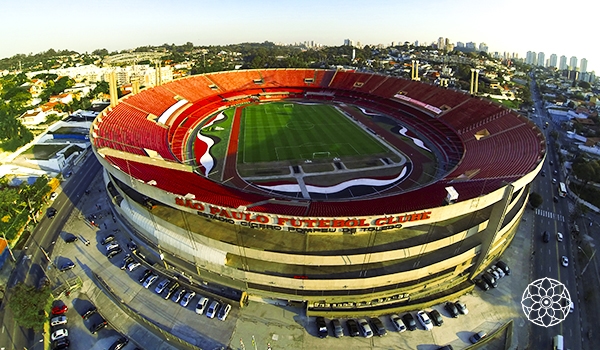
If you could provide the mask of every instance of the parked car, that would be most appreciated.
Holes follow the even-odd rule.
[[[131,257],[128,253],[123,260],[123,261],[120,268],[122,269],[120,270],[125,270],[127,266],[128,265],[135,260]]]
[[[493,276],[486,272],[485,271],[482,275],[482,278],[493,288],[497,288],[497,284],[496,280]]]
[[[106,320],[102,320],[101,322],[95,323],[90,326],[90,331],[92,334],[96,334],[98,332],[102,329],[106,327],[107,327],[108,324]]]
[[[402,319],[407,328],[411,331],[413,331],[417,329],[417,326],[416,321],[412,315],[411,313],[406,313],[406,314],[402,316]]]
[[[152,274],[152,270],[148,269],[146,269],[139,279],[139,282],[142,283]]]
[[[417,312],[417,318],[423,327],[428,331],[433,329],[433,324],[426,311],[420,310],[422,311]]]
[[[131,240],[127,243],[127,248],[131,251],[133,252],[137,250],[137,244]]]
[[[101,240],[101,244],[104,245],[108,244],[109,243],[114,241],[115,239],[115,237],[112,233]]]
[[[478,342],[482,339],[486,337],[487,336],[486,332],[481,331],[477,333],[476,333],[469,338],[470,342],[474,344]]]
[[[109,350],[119,350],[123,348],[124,346],[128,344],[129,340],[127,337],[122,337],[117,340],[110,346]]]
[[[114,242],[110,242],[107,246],[106,244],[106,250],[109,251],[113,250],[114,249],[119,248],[119,246],[118,242],[112,241]]]
[[[200,295],[199,298],[199,300],[196,307],[196,313],[200,315],[203,314],[208,304],[209,299],[205,297]]]
[[[491,268],[489,268],[485,271],[489,274],[493,276],[496,281],[498,281],[500,279],[500,275],[495,271]]]
[[[488,291],[490,288],[489,284],[483,279],[482,278],[478,278],[474,280],[474,281],[477,286],[484,291]]]
[[[346,325],[348,329],[348,332],[351,337],[359,336],[360,334],[358,324],[355,319],[349,319],[346,321]]]
[[[107,253],[107,258],[111,259],[122,252],[122,249],[119,247],[115,248],[117,249],[112,250]]]
[[[179,303],[183,296],[185,295],[186,291],[183,287],[182,289],[174,293],[174,294],[171,300],[176,303]]]
[[[429,312],[429,317],[435,326],[442,326],[443,322],[443,319],[441,315],[436,309],[433,310]]]
[[[454,304],[456,308],[460,314],[467,315],[468,313],[467,305],[460,301],[456,301]]]
[[[498,261],[496,264],[496,266],[497,266],[503,270],[507,276],[509,276],[511,272],[510,268],[509,267],[506,263],[502,261]]]
[[[165,279],[162,281],[156,286],[155,291],[157,294],[161,294],[169,285],[170,284],[170,280],[169,279]]]
[[[504,271],[495,265],[493,265],[492,268],[499,276],[499,278],[501,278],[505,277],[506,273],[505,275]]]
[[[144,281],[143,286],[143,287],[147,289],[155,282],[158,277],[156,274],[152,274]]]
[[[66,243],[73,243],[77,241],[78,239],[78,237],[72,234],[67,234],[64,239]]]
[[[135,270],[142,265],[138,262],[134,262],[136,261],[130,263],[127,265],[127,269],[130,273],[131,272]]]
[[[55,198],[59,195],[55,192],[52,192],[50,196],[50,200],[52,200],[57,199]]]
[[[219,310],[217,317],[219,320],[224,321],[225,321],[228,315],[232,308],[230,304],[224,304]]]
[[[68,309],[67,304],[66,306],[63,302],[62,304],[58,304],[53,307],[52,310],[51,309],[53,315],[63,315]]]
[[[54,341],[66,337],[68,337],[68,331],[66,328],[62,328],[57,330],[51,334],[51,340]]]
[[[72,261],[69,261],[64,263],[60,266],[59,270],[62,272],[72,269],[76,266],[75,265]]]
[[[67,317],[63,315],[59,316],[57,316],[52,318],[50,322],[52,327],[68,323],[67,322]]]
[[[68,349],[70,344],[70,339],[69,341],[68,337],[64,337],[52,342],[52,349],[55,350],[59,350]]]
[[[332,319],[330,322],[332,328],[334,332],[335,337],[339,338],[344,336],[342,335],[344,335],[342,326],[340,320],[336,318],[337,319]]]
[[[381,320],[377,317],[374,317],[370,319],[372,326],[373,333],[381,337],[387,335],[387,331]]]
[[[178,282],[174,282],[169,288],[164,298],[166,300],[170,299],[173,294],[179,287],[180,286]]]
[[[209,318],[214,318],[217,312],[220,305],[220,304],[218,301],[214,300],[209,306],[208,311],[207,309],[206,316]]]
[[[90,307],[89,307],[87,311],[82,314],[82,318],[85,320],[86,320],[92,315],[97,312],[97,308],[93,305]]]
[[[362,335],[367,338],[371,338],[373,336],[373,332],[369,324],[366,319],[358,319],[358,325]]]
[[[316,323],[317,333],[320,338],[326,338],[328,335],[328,330],[325,319],[322,317],[316,317]]]
[[[193,291],[189,291],[191,292],[186,293],[182,300],[181,299],[180,305],[186,308],[189,303],[194,297],[196,293]]]
[[[398,332],[402,332],[406,331],[406,327],[400,316],[396,314],[392,314],[391,316],[390,314],[390,319],[395,328]]]
[[[459,316],[459,312],[457,308],[454,303],[450,302],[446,302],[444,306],[445,309],[447,310],[451,317],[456,318]]]

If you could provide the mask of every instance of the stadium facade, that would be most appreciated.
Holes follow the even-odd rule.
[[[97,118],[90,132],[94,152],[104,168],[104,179],[118,214],[157,252],[187,265],[198,273],[194,280],[226,286],[259,298],[306,303],[308,313],[325,313],[342,316],[400,311],[437,303],[473,289],[473,279],[499,258],[511,242],[527,203],[530,185],[542,167],[546,149],[544,137],[534,124],[515,112],[476,97],[414,81],[369,73],[307,69],[267,69],[207,74],[180,79],[121,99]],[[269,191],[242,178],[236,170],[236,153],[229,151],[223,159],[206,161],[206,142],[197,143],[200,127],[213,121],[216,114],[230,107],[278,100],[313,101],[321,103],[351,105],[385,115],[421,139],[436,156],[436,167],[427,178],[414,161],[411,175],[401,181],[412,183],[354,199],[310,198]],[[388,141],[399,137],[366,118],[362,121],[374,134]],[[240,116],[234,115],[228,145],[235,144]],[[218,168],[222,175],[208,172]]]

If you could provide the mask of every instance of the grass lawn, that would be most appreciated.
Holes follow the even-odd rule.
[[[289,103],[272,103],[248,106],[243,110],[240,135],[239,162],[248,163],[279,161],[303,161],[309,159],[331,159],[335,157],[373,155],[390,153],[388,149],[367,132],[362,129],[330,105],[310,105],[294,104],[291,108]]]

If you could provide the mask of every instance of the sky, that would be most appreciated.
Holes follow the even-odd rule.
[[[149,45],[192,43],[199,46],[268,41],[286,43],[313,41],[325,45],[341,45],[346,38],[366,44],[379,44],[390,45],[392,41],[430,43],[441,37],[449,38],[450,42],[485,42],[491,52],[516,52],[523,59],[527,51],[544,52],[547,59],[553,54],[588,59],[588,71],[595,70],[600,74],[600,46],[595,41],[597,30],[595,26],[600,10],[600,3],[590,0],[550,1],[528,0],[504,0],[500,1],[478,0],[383,0],[359,1],[303,0],[299,1],[181,0],[166,1],[150,0],[59,1],[35,0],[9,1],[3,0],[0,27],[0,59],[19,53],[38,53],[52,48],[88,52],[101,48],[114,51]]]

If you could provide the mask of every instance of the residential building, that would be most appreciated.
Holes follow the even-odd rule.
[[[572,56],[569,61],[569,70],[576,70],[577,66],[577,58],[576,56]]]
[[[537,65],[540,66],[544,67],[546,59],[545,58],[545,54],[543,52],[539,52],[537,55]]]
[[[557,55],[555,54],[551,54],[550,56],[549,63],[548,67],[556,68],[557,66]]]
[[[564,70],[568,69],[567,63],[567,59],[565,55],[563,55],[560,57],[559,70]]]
[[[587,71],[587,60],[586,58],[582,58],[580,62],[580,72],[582,73],[586,73]]]
[[[535,65],[537,62],[537,56],[536,52],[528,51],[526,54],[525,63],[528,64]]]

